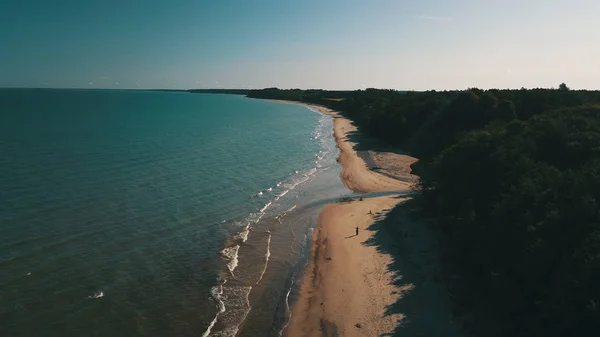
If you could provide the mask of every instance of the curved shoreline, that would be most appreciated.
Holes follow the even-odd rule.
[[[393,195],[372,198],[344,203],[336,203],[325,206],[318,218],[318,226],[313,234],[310,259],[300,286],[298,301],[293,305],[290,322],[284,332],[284,336],[320,336],[324,334],[330,336],[373,336],[393,332],[403,315],[386,315],[386,308],[394,303],[404,291],[393,285],[393,276],[386,270],[392,261],[392,256],[378,252],[376,247],[363,245],[364,242],[372,238],[373,232],[366,230],[379,216],[383,216],[399,203],[405,200]],[[284,101],[276,101],[281,103],[300,104],[330,116],[334,119],[334,137],[339,151],[338,161],[342,169],[340,177],[345,186],[354,191],[360,193],[409,190],[414,185],[410,182],[398,180],[371,170],[355,149],[357,144],[350,139],[357,135],[355,126],[340,114],[322,106]],[[359,230],[358,235],[354,235],[357,226]],[[389,154],[387,158],[393,160],[393,155]],[[413,161],[402,161],[402,165]]]
[[[371,336],[394,335],[402,329],[402,334],[413,335],[462,337],[453,317],[449,299],[444,285],[430,280],[439,279],[439,262],[431,234],[426,227],[395,211],[389,215],[399,204],[409,199],[397,194],[326,205],[319,216],[318,225],[313,234],[310,258],[301,282],[297,301],[293,305],[291,319],[282,335],[290,337],[303,336]],[[356,192],[363,193],[390,191],[406,191],[412,189],[419,178],[410,174],[410,166],[416,159],[405,155],[371,149],[358,151],[357,142],[361,140],[353,123],[336,112],[322,106],[285,101],[277,101],[283,103],[300,104],[328,115],[334,118],[334,136],[340,152],[338,158],[342,170],[340,177],[345,186]],[[401,229],[404,233],[403,239],[395,242],[398,228],[385,228],[390,225]],[[402,254],[389,249],[391,247],[402,247]],[[364,160],[374,162],[379,173]],[[395,309],[400,303],[404,306],[408,304],[403,310]],[[386,171],[394,176],[386,175]]]
[[[340,151],[338,158],[342,171],[340,177],[344,185],[349,189],[358,193],[366,193],[388,191],[398,191],[412,189],[417,178],[409,173],[405,174],[402,180],[396,179],[383,174],[378,173],[370,169],[365,161],[356,151],[357,143],[351,139],[352,135],[357,135],[358,131],[351,121],[343,116],[339,113],[328,108],[318,105],[291,101],[275,100],[270,100],[274,102],[302,105],[320,112],[333,118],[334,124],[333,134],[336,142],[336,146]],[[409,156],[396,154],[387,152],[389,153],[378,153],[378,155],[392,161],[396,161],[396,167],[401,166],[406,172],[410,172],[410,165],[417,160]]]

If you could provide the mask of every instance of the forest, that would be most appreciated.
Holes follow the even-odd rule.
[[[570,90],[564,83],[555,89],[486,90],[406,92],[375,89],[352,91],[294,90],[266,89],[247,92],[248,97],[291,100],[321,104],[344,113],[365,133],[404,150],[419,159],[412,171],[421,177],[417,201],[421,206],[421,213],[439,226],[445,261],[472,292],[471,297],[482,303],[502,323],[502,336],[582,336],[597,333],[600,319],[600,91]]]

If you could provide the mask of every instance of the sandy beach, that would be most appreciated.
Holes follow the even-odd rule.
[[[386,308],[394,303],[402,294],[402,290],[393,286],[393,276],[388,271],[388,266],[391,262],[391,256],[378,253],[376,246],[368,246],[361,244],[370,238],[372,232],[366,230],[376,216],[381,216],[402,200],[391,197],[379,197],[356,202],[327,205],[319,217],[319,227],[315,231],[309,264],[301,287],[299,300],[293,308],[291,322],[286,336],[376,336],[393,331],[403,317],[399,314],[386,315]],[[359,234],[355,234],[355,227],[359,227]]]
[[[299,297],[292,309],[292,315],[284,336],[370,336],[393,335],[401,328],[409,336],[459,336],[458,329],[454,324],[447,294],[443,285],[437,283],[439,264],[436,253],[430,250],[435,244],[425,227],[411,221],[403,215],[390,215],[396,205],[408,200],[399,196],[384,196],[327,205],[319,216],[318,225],[314,232],[310,259],[299,292]],[[410,165],[418,159],[397,153],[369,150],[359,150],[357,130],[351,121],[325,107],[307,105],[334,118],[334,135],[340,152],[338,160],[342,168],[341,179],[348,188],[354,191],[364,193],[384,191],[406,191],[413,187],[418,178],[410,173]],[[385,230],[386,222],[402,222],[404,242],[394,242]],[[391,247],[403,246],[400,251],[391,252],[380,241]],[[360,230],[356,236],[356,226]]]
[[[410,165],[415,162],[416,158],[405,155],[387,151],[356,151],[357,145],[357,128],[349,119],[345,118],[339,113],[318,105],[304,104],[296,102],[273,100],[280,103],[297,104],[308,106],[334,118],[334,136],[340,152],[338,160],[342,169],[341,180],[348,188],[356,192],[365,193],[384,191],[402,191],[411,189],[418,180],[417,176],[411,174]],[[370,169],[376,168],[384,173],[383,175]],[[384,174],[391,171],[393,174]]]

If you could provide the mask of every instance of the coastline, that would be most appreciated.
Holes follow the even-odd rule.
[[[346,187],[358,193],[365,193],[389,191],[403,191],[412,189],[418,181],[418,177],[411,174],[410,165],[418,160],[413,157],[396,153],[370,150],[364,151],[357,150],[358,146],[357,128],[352,121],[344,117],[340,113],[319,105],[292,101],[276,100],[269,100],[274,102],[306,106],[333,118],[334,124],[334,137],[340,153],[338,158],[342,171],[340,178]],[[385,173],[393,169],[400,172],[393,177]],[[374,167],[378,169],[381,173],[373,171]]]
[[[386,308],[394,303],[402,295],[402,290],[394,286],[392,275],[386,271],[392,260],[390,255],[379,253],[376,247],[363,245],[362,242],[371,239],[373,233],[367,229],[377,217],[382,216],[405,199],[387,196],[340,204],[331,204],[324,207],[318,219],[318,228],[314,231],[310,259],[300,288],[298,302],[293,306],[291,319],[288,328],[285,332],[285,336],[320,336],[324,334],[328,336],[375,336],[393,331],[402,319],[402,315],[385,315]],[[364,160],[355,149],[357,145],[357,130],[351,121],[345,118],[339,113],[318,105],[306,105],[334,118],[334,136],[339,152],[338,161],[341,167],[340,178],[346,187],[356,192],[363,193],[410,190],[412,187],[410,176],[404,182],[372,171]],[[395,158],[389,154],[381,155],[392,163],[409,156]],[[359,234],[355,235],[355,227],[359,227]]]
[[[434,240],[426,228],[397,211],[397,206],[410,199],[397,195],[390,196],[367,197],[362,200],[330,204],[324,207],[318,219],[318,225],[313,234],[310,256],[300,287],[297,301],[293,305],[291,318],[283,334],[288,337],[307,336],[374,336],[395,334],[401,329],[410,335],[445,336],[460,336],[459,328],[455,324],[445,287],[438,283],[440,265],[434,250]],[[419,179],[410,173],[410,165],[418,159],[398,153],[359,148],[360,138],[353,123],[338,113],[322,106],[290,101],[276,101],[282,103],[303,105],[334,118],[334,136],[339,152],[338,161],[341,167],[340,178],[346,187],[358,193],[411,190]],[[395,243],[391,232],[398,231],[397,223],[401,223],[405,239]],[[356,226],[360,230],[356,236]]]

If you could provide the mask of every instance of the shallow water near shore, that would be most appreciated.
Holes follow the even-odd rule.
[[[214,336],[278,336],[289,319],[289,305],[294,299],[294,286],[307,257],[310,234],[324,200],[331,200],[349,192],[340,182],[331,118],[301,106],[247,99],[240,96],[156,92],[0,89],[0,166],[0,201],[0,336],[41,335],[71,336],[89,334],[119,336],[151,335]]]

